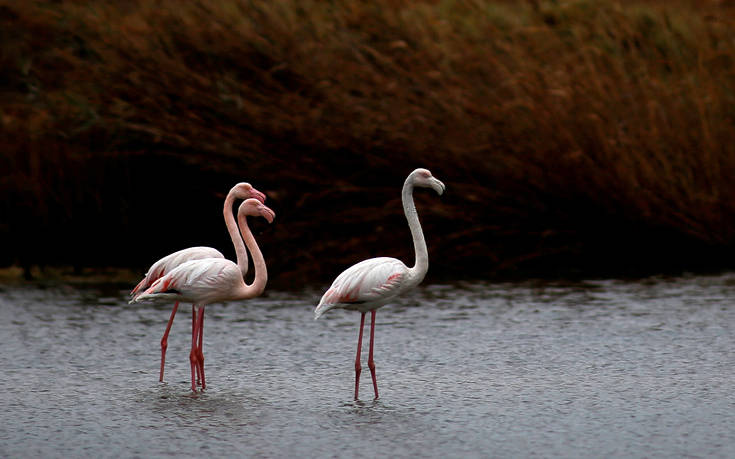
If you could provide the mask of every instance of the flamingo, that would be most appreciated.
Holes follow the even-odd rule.
[[[167,274],[175,268],[187,261],[209,258],[224,258],[223,254],[214,248],[199,246],[180,250],[160,259],[150,267],[144,277],[131,292],[131,303],[157,280]],[[225,199],[223,212],[226,225],[236,251],[238,266],[242,266],[243,278],[246,274],[248,267],[247,253],[237,229],[237,224],[232,213],[232,206],[235,200],[245,200],[249,198],[253,198],[265,203],[266,195],[257,190],[248,183],[242,182],[232,187]],[[174,306],[161,341],[161,357],[159,381],[163,382],[165,360],[168,336],[179,305],[178,300]],[[192,312],[192,330],[194,329],[196,317]]]
[[[355,364],[355,400],[358,400],[359,380],[361,370],[360,357],[365,316],[367,311],[371,312],[370,336],[368,366],[371,372],[375,398],[379,398],[373,353],[375,318],[377,309],[393,300],[396,296],[413,288],[422,281],[428,269],[428,252],[413,198],[413,191],[415,187],[433,188],[440,196],[445,191],[445,185],[433,176],[429,170],[418,168],[409,174],[403,185],[402,194],[402,203],[412,237],[415,251],[415,265],[410,268],[397,258],[383,257],[367,259],[352,266],[340,274],[324,294],[314,312],[316,320],[330,309],[339,308],[360,311],[361,317]]]
[[[157,280],[147,289],[130,302],[136,302],[155,299],[169,299],[192,302],[194,314],[196,318],[192,335],[192,346],[190,354],[192,391],[196,392],[196,372],[201,376],[201,387],[203,391],[206,387],[204,372],[204,359],[201,351],[203,335],[203,321],[205,306],[212,303],[253,298],[261,294],[267,282],[267,270],[263,256],[247,223],[246,216],[262,216],[271,224],[276,214],[258,200],[253,198],[243,201],[238,211],[238,219],[245,244],[252,254],[255,272],[254,281],[249,285],[245,283],[242,266],[224,258],[210,258],[187,261]]]

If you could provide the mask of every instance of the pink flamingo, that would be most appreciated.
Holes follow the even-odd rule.
[[[131,303],[157,280],[167,274],[175,268],[187,261],[209,258],[224,258],[223,254],[214,248],[201,246],[184,249],[171,254],[155,262],[148,270],[145,276],[131,292]],[[239,251],[237,247],[242,246],[242,239],[238,233],[237,224],[232,212],[232,206],[235,200],[245,200],[249,198],[255,198],[264,204],[266,196],[248,183],[242,182],[232,187],[225,199],[223,212],[226,226],[235,247],[238,263],[242,268],[243,277],[247,274],[248,264],[247,252],[243,246]],[[161,341],[161,357],[159,381],[163,382],[164,369],[167,346],[167,339],[179,305],[178,300],[174,306]],[[194,331],[196,318],[193,310],[192,315],[192,331]]]
[[[196,373],[200,374],[202,390],[206,388],[204,372],[204,359],[201,351],[203,335],[203,321],[205,306],[212,303],[253,298],[261,294],[267,282],[267,270],[263,256],[247,224],[246,216],[263,216],[270,224],[275,217],[274,212],[256,199],[248,199],[241,204],[238,213],[238,218],[246,246],[236,243],[238,254],[247,247],[251,252],[255,271],[254,281],[249,286],[245,283],[243,273],[244,269],[240,264],[242,257],[238,256],[238,264],[224,258],[210,258],[187,261],[157,280],[146,290],[131,301],[135,302],[163,298],[194,303],[193,309],[196,319],[192,335],[192,346],[190,354],[192,391],[196,391]]]
[[[376,310],[390,301],[398,295],[418,285],[423,279],[428,269],[428,256],[427,247],[418,217],[413,197],[414,187],[433,188],[440,196],[445,191],[445,185],[425,169],[420,168],[415,170],[407,177],[402,190],[402,203],[411,233],[415,251],[415,265],[409,268],[398,259],[386,257],[371,258],[356,264],[341,273],[324,294],[315,310],[315,320],[328,310],[336,308],[361,311],[361,318],[355,364],[355,400],[358,400],[359,380],[361,370],[360,357],[365,316],[366,311],[371,311],[370,342],[368,364],[371,374],[376,399],[379,399],[373,354],[374,332]]]

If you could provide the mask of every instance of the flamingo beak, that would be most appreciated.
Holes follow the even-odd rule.
[[[258,200],[259,201],[263,204],[264,204],[266,199],[266,195],[263,193],[259,191],[252,187],[251,192],[251,197]]]
[[[260,208],[261,214],[268,222],[268,223],[272,223],[275,217],[275,212],[263,204]]]
[[[446,188],[444,184],[439,180],[433,177],[431,179],[431,186],[439,195],[443,194]]]

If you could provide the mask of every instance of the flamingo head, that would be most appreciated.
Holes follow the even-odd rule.
[[[264,203],[266,199],[265,194],[261,192],[256,189],[250,184],[246,182],[241,182],[236,185],[231,189],[230,193],[234,194],[236,199],[247,200],[245,199],[253,198],[257,200],[262,203]]]
[[[272,223],[275,217],[274,211],[269,208],[257,199],[253,198],[249,198],[242,202],[238,210],[238,216],[242,217],[249,216],[260,216],[266,219],[268,223]]]
[[[415,186],[429,188],[433,189],[441,196],[445,190],[445,185],[439,180],[434,177],[428,169],[418,168],[413,171],[409,176],[409,178]]]

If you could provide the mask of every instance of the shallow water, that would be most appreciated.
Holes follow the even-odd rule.
[[[170,335],[165,383],[158,383],[159,342],[172,305],[126,304],[126,292],[104,287],[0,287],[0,341],[3,351],[3,422],[0,426],[1,457],[156,457],[203,453],[219,457],[410,457],[735,457],[735,392],[732,387],[735,364],[735,274],[622,281],[593,281],[574,283],[484,283],[424,286],[377,313],[375,355],[381,399],[374,401],[364,349],[361,401],[353,401],[354,359],[359,313],[332,310],[317,322],[311,318],[320,291],[299,294],[272,292],[254,301],[207,306],[205,321],[206,392],[194,395],[189,389],[190,307],[182,305]]]

